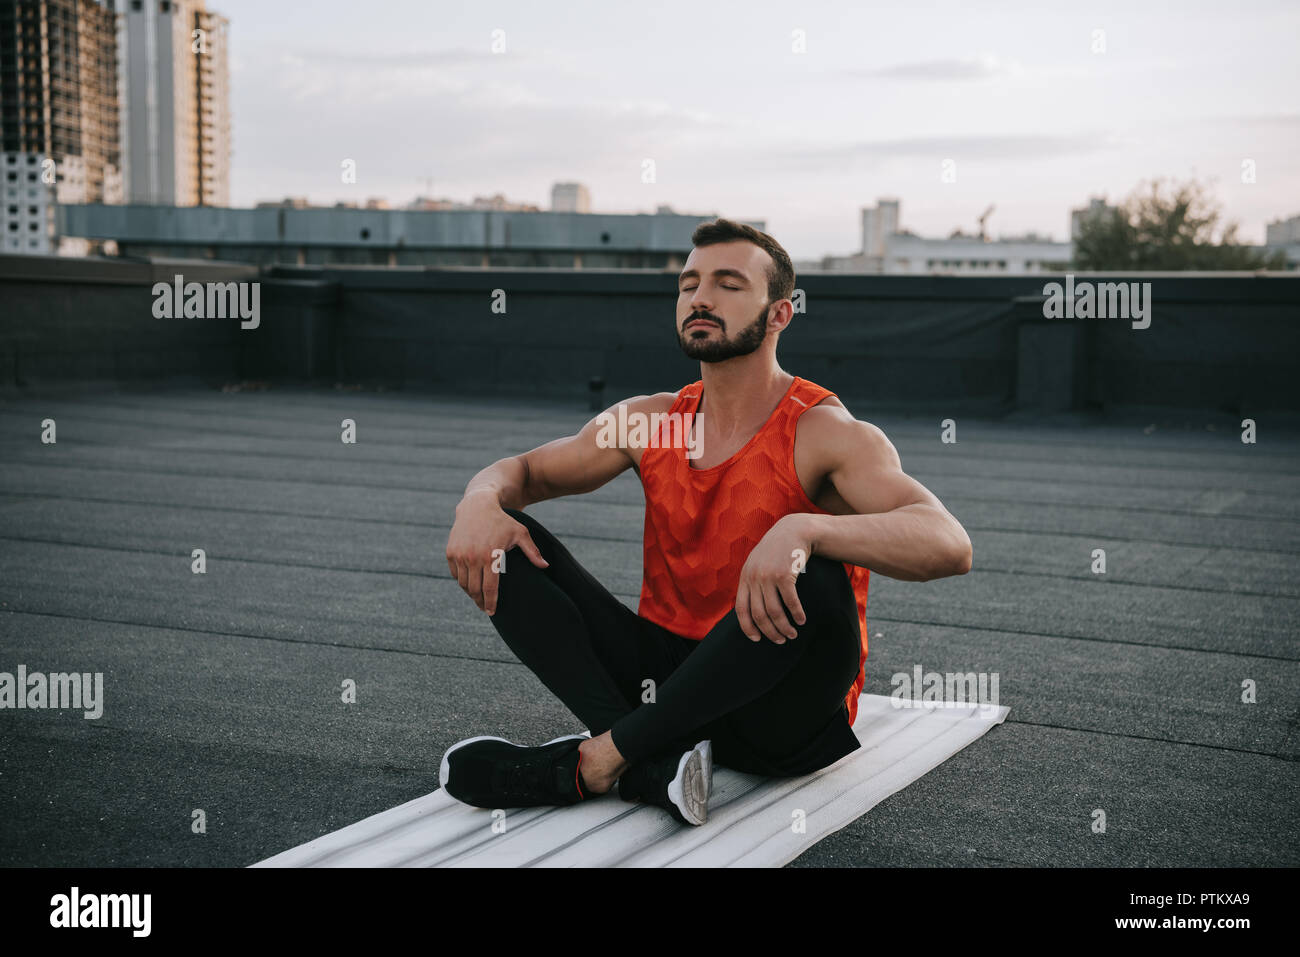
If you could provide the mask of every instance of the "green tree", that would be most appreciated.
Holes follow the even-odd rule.
[[[1075,268],[1086,270],[1248,270],[1285,268],[1285,256],[1281,251],[1269,256],[1236,242],[1237,223],[1221,222],[1221,214],[1205,187],[1195,181],[1174,185],[1166,192],[1161,179],[1140,185],[1119,207],[1084,218],[1074,245]]]

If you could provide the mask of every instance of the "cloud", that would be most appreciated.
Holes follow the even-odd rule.
[[[342,195],[338,170],[342,158],[356,159],[360,172],[353,193],[386,196],[396,204],[428,189],[418,182],[424,175],[435,177],[434,194],[469,200],[471,190],[492,192],[511,184],[527,183],[532,195],[511,195],[511,199],[546,199],[538,194],[557,179],[640,181],[642,159],[651,158],[680,179],[701,143],[736,138],[739,124],[696,107],[677,105],[660,96],[617,95],[615,90],[590,90],[579,101],[545,87],[534,69],[515,71],[440,69],[412,58],[375,70],[349,59],[331,63],[300,51],[261,63],[259,74],[242,77],[243,89],[257,92],[240,101],[241,122],[260,132],[255,141],[240,141],[239,202],[301,194]]]
[[[1116,144],[1109,136],[1082,134],[1069,136],[984,135],[916,137],[821,146],[811,146],[765,151],[766,155],[782,159],[797,168],[840,167],[855,161],[869,163],[885,159],[916,159],[935,162],[950,158],[960,161],[985,160],[1015,160],[1071,157],[1113,148]]]
[[[1209,122],[1251,127],[1280,127],[1293,129],[1300,129],[1300,113],[1244,116],[1214,116],[1205,118],[1205,122]],[[1203,122],[1199,120],[1194,122]]]
[[[1023,70],[1017,61],[1005,61],[991,54],[985,54],[977,57],[957,59],[944,59],[903,63],[871,69],[856,69],[837,71],[840,75],[861,77],[927,81],[964,81],[989,79],[994,77],[1019,75]]]
[[[380,70],[399,70],[413,68],[434,68],[443,66],[480,64],[487,65],[513,64],[522,65],[539,60],[537,54],[530,52],[515,52],[509,49],[497,54],[486,48],[479,50],[461,48],[437,50],[417,50],[402,52],[366,52],[335,50],[300,51],[291,55],[296,62],[317,64],[323,66],[360,66]]]

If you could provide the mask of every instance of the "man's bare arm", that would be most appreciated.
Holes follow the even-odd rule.
[[[618,405],[592,419],[575,435],[560,438],[519,455],[501,459],[473,476],[458,506],[446,549],[449,571],[480,608],[490,615],[496,611],[497,573],[494,569],[494,551],[499,557],[517,545],[538,568],[547,565],[524,526],[505,513],[504,508],[522,509],[536,502],[561,496],[588,492],[603,485],[639,462],[640,450],[599,441],[605,414],[617,414]],[[674,397],[670,392],[625,400],[629,413],[659,411],[671,405]]]
[[[593,418],[577,434],[557,439],[524,453],[499,460],[476,474],[467,485],[461,504],[475,495],[490,492],[499,506],[520,509],[537,502],[561,496],[588,492],[603,485],[632,465],[632,460],[625,449],[599,447],[595,440],[597,418]]]
[[[827,479],[854,514],[801,516],[807,526],[812,553],[863,566],[892,578],[910,581],[925,581],[968,573],[972,562],[972,545],[963,527],[927,488],[903,472],[897,450],[879,428],[852,418],[846,411],[818,416],[814,435],[825,461]]]
[[[795,555],[817,555],[862,566],[893,578],[919,582],[968,572],[971,566],[972,548],[965,530],[928,489],[903,472],[895,448],[878,428],[852,418],[840,405],[813,408],[801,418],[796,460],[812,475],[825,477],[849,514],[794,513],[780,519],[754,549],[743,568],[737,595],[737,615],[743,631],[753,640],[760,640],[760,633],[779,644],[797,634],[784,609],[802,626],[806,619],[795,588],[798,573]]]

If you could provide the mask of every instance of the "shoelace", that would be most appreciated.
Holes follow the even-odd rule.
[[[494,770],[493,785],[494,791],[511,795],[520,794],[534,795],[541,789],[546,779],[546,773],[550,768],[543,768],[534,763],[524,761],[498,767]]]

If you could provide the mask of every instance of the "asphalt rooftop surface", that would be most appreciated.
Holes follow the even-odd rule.
[[[442,751],[464,737],[490,733],[533,745],[583,727],[516,659],[449,575],[443,554],[454,507],[469,476],[487,463],[573,431],[591,415],[579,405],[309,389],[237,392],[170,389],[7,400],[0,404],[0,672],[103,672],[105,703],[98,720],[67,710],[0,710],[0,865],[244,866],[434,790]],[[1300,439],[1262,432],[1253,446],[1231,428],[960,420],[956,444],[940,443],[938,417],[863,415],[887,431],[909,472],[933,490],[971,533],[975,568],[965,577],[916,584],[872,576],[866,692],[889,695],[894,672],[998,672],[1007,722],[798,858],[791,866],[1235,866],[1300,864],[1300,778],[1297,774],[1300,602]],[[636,608],[643,495],[631,472],[594,493],[534,505],[532,511],[623,601]],[[357,421],[357,444],[340,442],[341,419]],[[44,418],[56,420],[57,443],[39,441]],[[206,550],[206,574],[191,573],[193,548]],[[1095,548],[1106,549],[1106,574],[1091,572]],[[347,679],[356,681],[356,704],[341,701]],[[1244,682],[1254,683],[1256,704],[1242,703]],[[196,808],[205,815],[206,834],[192,829]]]

